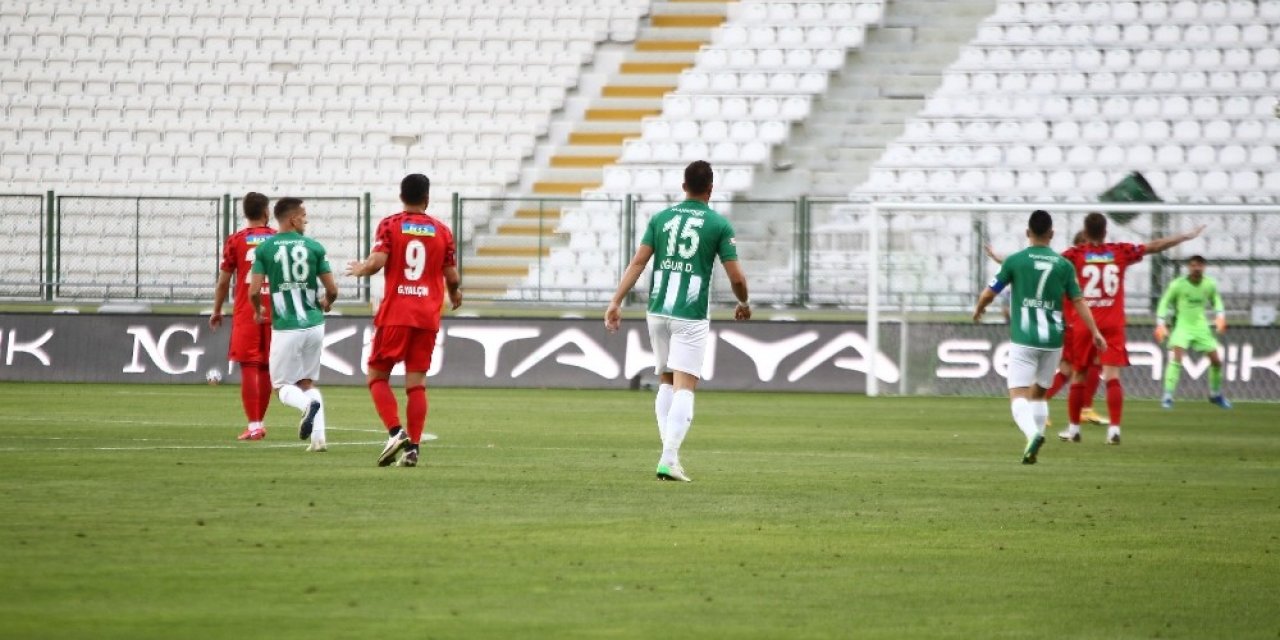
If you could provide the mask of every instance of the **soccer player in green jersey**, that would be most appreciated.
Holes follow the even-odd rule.
[[[269,355],[269,368],[273,383],[282,402],[303,412],[298,434],[301,440],[311,439],[308,451],[326,451],[323,397],[314,385],[319,376],[324,330],[324,316],[339,294],[326,255],[326,250],[319,242],[303,235],[307,226],[307,213],[302,200],[295,198],[282,198],[275,204],[274,212],[279,232],[260,244],[255,251],[249,291],[260,291],[266,279],[269,286],[273,335]],[[254,309],[256,323],[264,320],[261,296],[250,296]]]
[[[679,449],[690,428],[694,413],[694,392],[701,375],[709,330],[708,303],[715,259],[719,257],[738,302],[735,312],[736,320],[748,320],[751,316],[746,278],[739,264],[733,228],[726,218],[708,206],[713,187],[713,169],[707,161],[694,161],[684,171],[685,201],[658,213],[648,223],[641,243],[627,269],[605,313],[605,326],[612,333],[620,327],[622,302],[635,285],[652,257],[654,263],[649,290],[648,327],[656,361],[656,372],[661,380],[655,404],[655,412],[663,448],[656,472],[658,479],[689,482],[679,459]]]
[[[1172,353],[1166,366],[1162,407],[1170,410],[1180,376],[1182,359],[1187,349],[1207,353],[1211,364],[1209,372],[1210,402],[1224,409],[1230,409],[1232,405],[1222,394],[1222,364],[1214,331],[1219,335],[1227,330],[1224,307],[1215,279],[1204,275],[1206,260],[1197,254],[1187,261],[1188,273],[1174,280],[1160,299],[1157,310],[1156,340],[1163,343],[1167,337]],[[1206,303],[1211,303],[1216,313],[1214,330],[1210,329],[1205,314]],[[1171,335],[1166,325],[1166,317],[1171,305],[1175,310],[1175,326]]]
[[[1093,343],[1101,353],[1107,344],[1083,298],[1073,265],[1049,247],[1053,232],[1051,215],[1038,209],[1029,218],[1027,234],[1031,246],[1006,257],[996,277],[980,295],[973,316],[975,323],[980,321],[987,307],[1005,287],[1012,286],[1010,327],[1011,341],[1007,379],[1014,422],[1027,438],[1022,459],[1023,464],[1035,464],[1040,449],[1045,441],[1044,434],[1048,413],[1046,390],[1052,384],[1062,353],[1064,325],[1063,315],[1064,297],[1068,298],[1092,337]]]

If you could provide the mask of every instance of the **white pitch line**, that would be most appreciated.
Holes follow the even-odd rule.
[[[25,452],[76,451],[147,451],[170,450],[210,450],[251,449],[270,448],[274,449],[285,448],[294,448],[305,449],[306,445],[300,440],[297,444],[254,444],[232,445],[170,445],[127,447],[74,447],[26,448],[0,448],[0,452]],[[329,442],[328,446],[361,446],[384,445],[383,440],[374,442]]]

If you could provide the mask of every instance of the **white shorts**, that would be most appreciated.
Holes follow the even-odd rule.
[[[313,327],[297,330],[277,330],[273,332],[269,358],[269,368],[274,388],[295,384],[302,379],[319,380],[320,365],[323,348],[324,326],[318,325]]]
[[[1014,344],[1010,346],[1007,382],[1010,389],[1025,387],[1030,387],[1033,383],[1043,389],[1051,387],[1061,359],[1062,349],[1044,350]]]
[[[652,315],[647,318],[651,342],[656,360],[655,373],[660,375],[667,372],[678,371],[701,378],[709,328],[709,320],[688,320]]]

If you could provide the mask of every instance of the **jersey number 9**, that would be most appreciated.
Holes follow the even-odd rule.
[[[420,279],[425,269],[427,254],[427,250],[424,244],[418,240],[412,240],[406,245],[405,252],[405,258],[406,266],[404,269],[404,275],[406,280],[415,281]]]

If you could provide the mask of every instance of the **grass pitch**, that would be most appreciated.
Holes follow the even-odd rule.
[[[0,391],[0,636],[18,638],[271,637],[563,638],[1044,637],[1277,638],[1280,628],[1280,406],[1246,403],[1227,413],[1196,399],[1165,413],[1150,399],[1129,402],[1124,446],[1105,447],[1101,428],[1086,427],[1084,444],[1048,443],[1037,466],[1020,466],[1021,441],[1002,399],[878,399],[847,396],[702,393],[683,457],[693,484],[660,483],[652,475],[659,450],[649,393],[609,392],[433,390],[429,428],[442,438],[424,447],[425,468],[375,468],[383,436],[363,388],[327,388],[331,451],[310,455],[296,439],[296,412],[274,402],[266,441],[235,443],[241,425],[236,388],[8,384]]]

